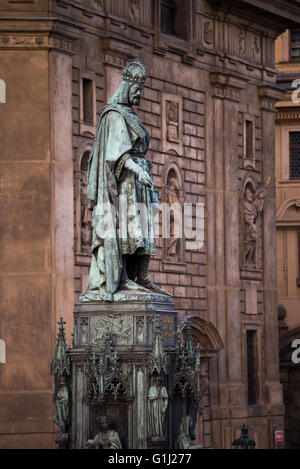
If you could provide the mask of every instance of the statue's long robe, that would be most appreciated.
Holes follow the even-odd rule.
[[[151,203],[157,202],[156,194],[150,189],[142,185],[134,174],[123,166],[129,157],[144,170],[149,170],[144,156],[148,148],[150,137],[135,113],[132,109],[126,106],[113,104],[106,106],[103,110],[98,124],[93,148],[90,155],[88,175],[87,197],[90,203],[96,204],[93,212],[92,223],[93,229],[92,258],[87,293],[91,297],[95,293],[97,299],[103,299],[112,301],[112,296],[118,288],[122,266],[122,255],[133,255],[137,253],[155,255],[154,224]],[[144,213],[140,214],[135,207],[138,202],[144,204],[147,209],[145,224]],[[119,212],[120,195],[128,206]],[[144,230],[146,224],[146,236]]]
[[[154,385],[150,387],[148,394],[148,432],[149,436],[154,437],[163,437],[165,432],[164,431],[164,422],[167,408],[168,404],[168,395],[167,391],[165,387],[159,387]]]

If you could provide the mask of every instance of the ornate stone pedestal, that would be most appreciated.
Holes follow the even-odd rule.
[[[114,297],[114,302],[82,303],[77,305],[74,314],[75,325],[74,338],[74,346],[70,354],[72,366],[72,383],[73,407],[71,431],[72,448],[84,448],[88,439],[93,437],[97,433],[96,418],[100,415],[108,415],[112,417],[123,448],[147,448],[148,444],[147,438],[148,434],[147,429],[148,390],[150,385],[150,379],[148,367],[148,359],[153,349],[154,335],[154,320],[159,317],[162,341],[166,349],[174,349],[177,326],[177,314],[174,310],[171,298],[165,295],[123,292],[118,292]],[[112,349],[106,351],[106,358],[110,354],[117,354],[118,358],[114,366],[104,363],[94,366],[89,358],[93,352],[97,353],[101,344],[105,349],[107,340],[112,340]],[[103,389],[93,389],[101,374],[100,368],[96,379],[94,369],[102,367],[103,375]]]
[[[118,440],[123,448],[143,449],[150,448],[164,449],[173,448],[182,416],[196,414],[199,398],[199,386],[200,354],[194,350],[191,334],[185,338],[185,346],[181,346],[181,335],[177,329],[177,315],[170,296],[147,293],[130,293],[121,291],[114,295],[114,302],[81,303],[76,306],[74,317],[74,341],[72,349],[67,350],[64,341],[63,324],[61,320],[56,352],[52,367],[57,383],[61,382],[61,375],[65,373],[69,388],[69,418],[61,418],[61,426],[67,425],[70,443],[69,448],[83,449],[87,447],[87,441],[103,441],[103,427],[100,436],[99,423],[104,421],[98,417],[107,416],[110,427],[104,434],[118,434]],[[56,385],[57,405],[62,406],[62,399],[58,394]],[[67,367],[62,366],[66,361]]]

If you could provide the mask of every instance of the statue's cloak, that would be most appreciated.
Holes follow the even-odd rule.
[[[87,197],[89,202],[89,207],[94,205],[92,221],[93,231],[92,258],[87,293],[91,300],[94,292],[97,300],[101,299],[112,301],[112,296],[118,288],[122,266],[122,257],[120,253],[118,237],[118,189],[117,184],[126,160],[130,157],[130,152],[138,138],[143,139],[148,138],[145,130],[132,115],[132,111],[127,106],[112,104],[104,108],[100,117],[93,146],[90,155],[88,173]]]

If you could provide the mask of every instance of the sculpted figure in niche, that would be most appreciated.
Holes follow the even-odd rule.
[[[245,187],[243,206],[244,212],[244,251],[245,267],[253,268],[256,267],[257,261],[256,261],[259,236],[257,226],[257,221],[263,210],[265,196],[270,179],[269,177],[265,185],[265,186],[259,189],[255,193],[250,184]]]
[[[166,413],[168,405],[168,395],[166,387],[162,383],[162,378],[159,376],[155,376],[153,385],[150,388],[148,394],[148,435],[151,437],[161,438],[165,436],[165,421]]]
[[[178,435],[175,442],[175,449],[202,449],[202,445],[196,445],[194,446],[192,442],[195,438],[194,428],[194,424],[192,419],[191,416],[187,416],[182,418],[180,426]]]
[[[91,213],[88,207],[88,203],[86,195],[87,183],[87,170],[81,169],[81,192],[80,196],[81,204],[81,252],[90,252],[92,241],[92,228]]]
[[[87,440],[87,447],[91,449],[91,448],[96,449],[122,449],[121,441],[117,432],[112,429],[113,421],[110,416],[102,416],[95,419],[100,425],[100,432],[91,440]]]
[[[156,254],[155,242],[154,209],[158,207],[158,199],[145,157],[150,141],[149,135],[132,107],[139,104],[142,91],[147,75],[144,65],[137,59],[125,66],[122,73],[122,83],[102,111],[97,128],[94,144],[89,160],[87,194],[89,209],[93,211],[92,218],[93,233],[91,266],[86,294],[80,297],[81,301],[113,301],[113,295],[118,289],[131,291],[150,292],[169,294],[149,279],[149,259]]]
[[[173,177],[171,177],[168,184],[167,189],[167,199],[169,204],[171,208],[170,215],[170,237],[167,241],[167,257],[178,257],[178,245],[180,241],[178,237],[176,237],[176,232],[175,228],[176,218],[175,213],[180,205],[178,190],[179,192],[179,185],[177,179]]]
[[[130,15],[132,19],[133,20],[137,22],[139,19],[140,4],[140,0],[130,0],[130,7],[129,9]]]
[[[169,141],[176,141],[179,137],[179,121],[178,116],[179,114],[178,103],[170,101],[167,101],[166,103],[167,107],[166,109],[167,131],[167,137]]]
[[[69,421],[69,392],[66,380],[66,377],[63,375],[58,377],[58,389],[54,398],[56,413],[52,420],[59,426],[62,435],[67,433],[66,429]]]

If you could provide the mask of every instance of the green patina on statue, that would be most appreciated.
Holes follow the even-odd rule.
[[[153,184],[149,167],[145,158],[151,138],[131,106],[139,104],[141,94],[147,75],[144,65],[137,59],[128,64],[123,70],[121,84],[108,103],[103,109],[98,124],[93,148],[90,155],[88,174],[87,194],[89,209],[93,211],[92,220],[93,231],[92,256],[87,292],[80,297],[80,301],[113,301],[113,296],[117,289],[168,294],[149,279],[148,272],[150,257],[156,254],[155,239],[154,210],[158,208],[158,199]]]
[[[194,423],[191,417],[192,416],[184,416],[181,421],[179,432],[176,439],[175,444],[175,449],[202,449],[204,448],[200,445],[196,445],[194,446],[192,442],[195,438],[194,429]]]

